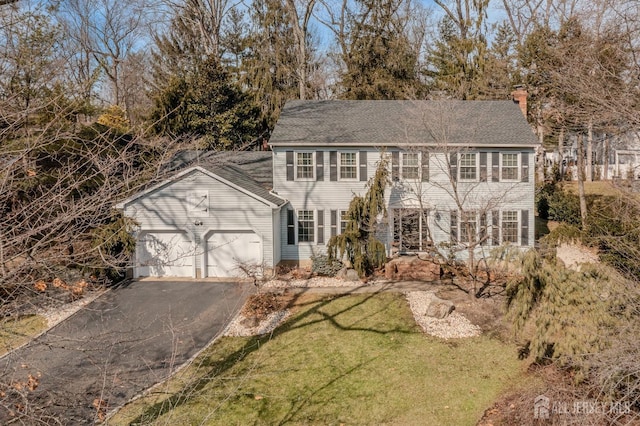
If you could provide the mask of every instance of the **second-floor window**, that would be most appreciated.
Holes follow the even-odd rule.
[[[339,166],[341,180],[357,180],[357,154],[354,152],[339,152],[340,160],[340,168]]]
[[[402,153],[402,160],[401,175],[403,179],[411,180],[415,180],[419,179],[419,154],[416,152],[412,153]]]
[[[518,159],[518,153],[501,153],[501,180],[518,180],[518,172],[519,168]]]
[[[460,156],[460,165],[459,172],[460,180],[467,181],[473,181],[477,180],[477,157],[476,153],[462,153]]]
[[[296,155],[296,179],[314,179],[314,152],[297,152]]]

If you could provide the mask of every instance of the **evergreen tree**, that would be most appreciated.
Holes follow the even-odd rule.
[[[379,217],[386,215],[385,189],[388,181],[388,175],[389,165],[383,154],[374,175],[367,184],[367,193],[363,196],[355,196],[350,203],[347,213],[348,220],[345,231],[339,235],[333,237],[328,241],[327,251],[329,255],[329,261],[346,258],[361,277],[371,274],[375,268],[381,268],[386,261],[386,249],[384,245],[376,236],[380,226]]]
[[[361,11],[353,16],[350,25],[352,29],[349,35],[342,57],[344,69],[341,75],[342,98],[359,100],[368,99],[402,99],[420,97],[423,91],[418,75],[418,52],[412,46],[405,30],[408,18],[402,11],[403,0],[384,1],[380,0],[358,0]]]
[[[243,85],[252,96],[255,103],[261,106],[261,117],[266,120],[269,127],[273,128],[285,101],[298,98],[298,80],[296,76],[296,66],[297,62],[295,40],[290,22],[289,12],[279,0],[257,0],[252,3],[250,13],[252,26],[248,40],[249,46],[248,53],[242,64]]]
[[[542,258],[533,249],[521,256],[520,263],[522,276],[515,277],[508,282],[506,289],[508,315],[513,321],[515,332],[526,340],[522,356],[532,356],[536,362],[545,362],[558,359],[562,364],[585,368],[584,354],[597,353],[614,344],[615,340],[612,336],[611,330],[622,325],[632,317],[637,300],[629,300],[628,282],[609,268],[595,265],[582,265],[580,271],[573,271]]]
[[[261,140],[265,130],[259,116],[261,112],[231,79],[216,57],[202,63],[194,73],[185,77],[174,76],[165,90],[159,92],[155,99],[155,106],[151,114],[154,129],[157,133],[181,137],[198,137],[200,148],[211,149],[234,149],[243,148]]]
[[[484,98],[487,90],[485,78],[487,53],[487,45],[484,35],[480,34],[462,36],[451,18],[445,16],[439,25],[439,37],[435,42],[429,53],[427,75],[430,79],[430,89],[443,92],[449,97],[463,100]]]
[[[512,91],[514,86],[523,83],[522,78],[517,62],[517,48],[516,44],[517,40],[513,31],[507,22],[502,22],[497,27],[495,37],[487,54],[487,58],[483,75],[484,82],[481,97],[487,99],[506,99]]]

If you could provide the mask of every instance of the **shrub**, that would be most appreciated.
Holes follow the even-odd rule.
[[[343,263],[336,259],[331,259],[326,255],[311,255],[312,265],[311,269],[312,273],[323,276],[327,276],[332,277],[336,275],[343,267]]]
[[[560,222],[563,222],[574,225],[580,225],[581,223],[579,197],[575,194],[563,190],[562,187],[557,187],[557,189],[551,193],[547,199],[548,207],[548,219]]]

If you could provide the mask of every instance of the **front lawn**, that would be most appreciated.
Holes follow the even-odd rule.
[[[416,325],[403,295],[384,293],[318,299],[306,295],[297,300],[290,320],[271,335],[260,338],[222,338],[209,348],[188,368],[148,396],[128,405],[108,422],[113,425],[124,424],[234,425],[239,424],[332,424],[473,425],[480,419],[483,413],[499,395],[523,378],[522,365],[517,359],[515,347],[485,336],[475,338],[446,341],[424,335]]]
[[[0,356],[30,341],[35,336],[39,334],[47,328],[47,321],[44,317],[37,315],[27,316],[16,318],[9,318],[5,319],[0,322]]]

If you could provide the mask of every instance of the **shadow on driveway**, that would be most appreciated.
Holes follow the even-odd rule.
[[[97,406],[103,401],[103,409],[107,411],[124,403],[137,394],[166,378],[222,332],[227,324],[243,305],[253,286],[247,284],[216,282],[173,281],[135,281],[105,294],[28,345],[9,354],[0,360],[0,373],[4,382],[27,382],[30,374],[37,379],[38,387],[32,391],[23,389],[25,410],[30,416],[57,416],[63,424],[93,424],[98,418]],[[4,424],[10,419],[8,410],[16,407],[0,405],[0,424]]]

